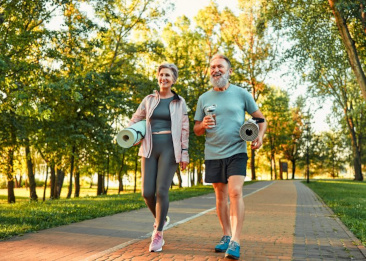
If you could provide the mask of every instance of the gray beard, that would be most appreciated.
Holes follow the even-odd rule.
[[[226,86],[229,81],[229,72],[224,73],[226,74],[221,75],[221,77],[217,80],[215,80],[211,75],[210,80],[210,81],[213,86],[213,87],[222,88]]]

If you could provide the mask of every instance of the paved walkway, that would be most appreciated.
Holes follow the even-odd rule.
[[[146,208],[139,210],[91,220],[29,234],[9,240],[0,243],[0,260],[12,261],[23,260],[94,260],[98,261],[111,260],[150,260],[225,260],[222,253],[214,253],[213,248],[221,236],[221,231],[215,211],[215,198],[213,193],[208,195],[170,203],[169,215],[172,223],[164,233],[165,245],[161,253],[149,253],[148,248],[150,241],[153,219]],[[346,227],[339,220],[328,207],[324,205],[312,191],[298,181],[266,181],[243,186],[244,198],[246,210],[246,215],[243,229],[241,255],[243,260],[366,260],[366,250]]]

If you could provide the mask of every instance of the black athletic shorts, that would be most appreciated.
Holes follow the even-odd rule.
[[[246,176],[246,172],[247,162],[248,158],[247,153],[240,153],[227,158],[215,160],[205,160],[205,183],[223,183],[228,184],[228,178],[233,175],[237,175]]]

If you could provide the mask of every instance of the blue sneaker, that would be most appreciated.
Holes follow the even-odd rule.
[[[218,245],[215,246],[215,252],[224,252],[228,249],[229,243],[231,239],[231,237],[229,236],[223,236],[220,241]]]
[[[240,255],[240,247],[238,243],[234,241],[230,241],[230,242],[225,254],[225,258],[239,259]]]

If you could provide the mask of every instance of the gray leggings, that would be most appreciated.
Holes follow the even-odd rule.
[[[158,222],[157,227],[157,231],[162,231],[165,219],[168,212],[169,204],[169,199],[168,192],[178,165],[175,160],[175,157],[172,138],[171,134],[152,134],[152,140],[153,144],[150,158],[142,158],[142,195],[144,198],[146,204]]]

